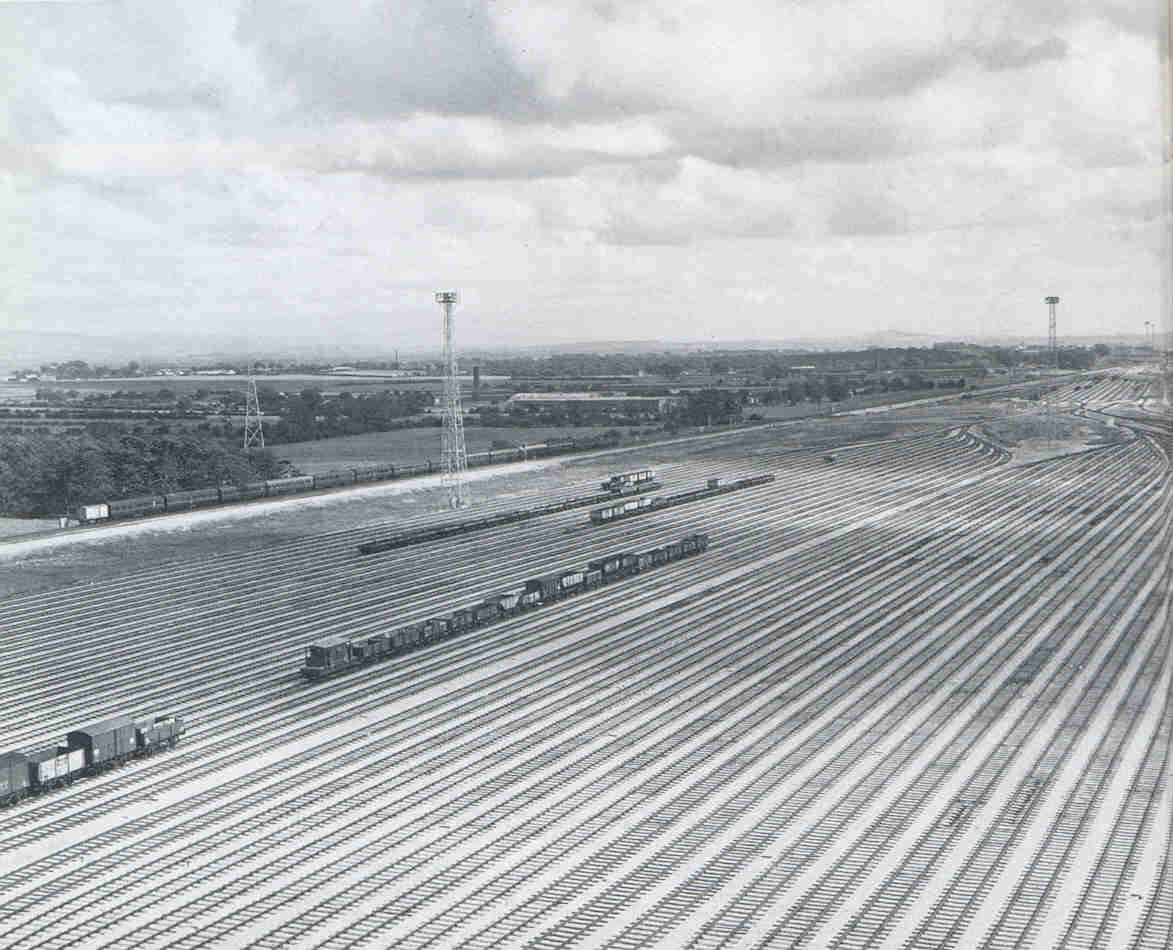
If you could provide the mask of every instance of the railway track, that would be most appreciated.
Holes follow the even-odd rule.
[[[161,669],[152,695],[175,701],[194,696],[231,668],[234,656],[205,660],[216,635],[239,649],[254,684],[255,746],[234,760],[230,737],[249,716],[244,682],[223,686],[191,748],[96,782],[92,798],[70,789],[53,818],[78,819],[53,855],[33,855],[51,821],[31,818],[0,838],[31,858],[5,879],[5,947],[35,932],[46,946],[202,946],[515,945],[518,939],[646,947],[716,901],[743,908],[738,881],[774,844],[743,851],[787,782],[792,796],[824,789],[876,765],[860,809],[876,808],[889,780],[924,767],[923,707],[955,677],[959,710],[1045,686],[1013,677],[1048,638],[1080,622],[1045,624],[1045,611],[1077,589],[1088,616],[1137,613],[1149,602],[1121,579],[1154,574],[1164,543],[1157,502],[1168,495],[1167,461],[1142,442],[1033,468],[1026,484],[959,432],[840,451],[833,484],[815,459],[744,457],[721,464],[737,474],[785,465],[790,476],[751,519],[735,504],[705,503],[714,564],[689,564],[687,594],[652,576],[637,598],[579,598],[468,643],[457,642],[313,691],[287,691],[277,666],[294,653],[270,627],[301,629],[306,611],[319,610],[324,621],[374,628],[395,614],[376,598],[381,584],[403,597],[424,594],[423,614],[444,601],[461,579],[457,567],[430,586],[420,581],[437,549],[364,576],[339,560],[327,568],[286,545],[271,561],[290,600],[233,635],[230,607],[217,622],[217,594],[228,605],[248,581],[244,563],[169,566],[193,615],[166,633],[188,647]],[[98,598],[115,621],[105,628],[82,608],[69,613],[77,640],[102,638],[91,656],[131,657],[175,616],[150,593],[150,570]],[[573,562],[583,548],[555,519],[521,543],[504,536],[478,548],[489,589],[519,556],[545,563]],[[1128,809],[1096,841],[1118,849],[1137,822],[1156,828],[1159,761],[1145,752]],[[668,512],[614,533],[635,547],[696,523]],[[35,647],[48,633],[31,603],[17,606],[34,670],[49,667]],[[795,835],[819,799],[791,799],[782,834]],[[1113,726],[1121,741],[1156,750],[1151,713],[1145,727]],[[87,830],[84,812],[136,815],[133,827]],[[1102,633],[1098,656],[1125,655],[1126,634]],[[527,924],[550,880],[565,898]],[[263,760],[265,743],[297,751],[288,768]],[[354,579],[355,600],[341,602],[330,586],[343,576]],[[132,633],[135,614],[118,603],[136,595],[148,629]],[[188,642],[200,616],[218,625],[207,641]],[[1139,913],[1130,930],[1119,914],[1104,926],[1132,936],[1146,927]],[[1141,633],[1128,657],[1155,656],[1151,635]],[[1115,707],[1152,709],[1152,688]],[[886,469],[906,484],[880,486],[866,472]],[[1081,946],[1094,913],[1071,929],[1070,946]],[[1104,788],[1115,788],[1132,772],[1103,772]],[[934,874],[958,849],[922,860]],[[209,756],[215,767],[184,779],[185,770]],[[1116,494],[1139,479],[1159,492]],[[11,734],[38,737],[33,715]],[[1159,927],[1163,907],[1154,897],[1145,913]],[[956,716],[943,716],[941,738],[957,733]],[[357,533],[341,532],[322,548],[350,543]],[[656,857],[665,842],[676,842],[673,861]],[[915,886],[903,901],[906,912],[920,905]],[[80,690],[62,717],[88,702]],[[983,632],[957,637],[958,622]]]

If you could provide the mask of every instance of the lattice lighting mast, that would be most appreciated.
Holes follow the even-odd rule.
[[[442,463],[442,480],[448,492],[451,508],[462,508],[468,506],[470,502],[466,477],[467,459],[463,425],[463,418],[457,371],[457,363],[453,340],[454,330],[452,315],[453,309],[458,300],[456,291],[438,292],[434,297],[443,309],[442,350],[443,374]]]
[[[1044,299],[1049,308],[1048,362],[1053,368],[1057,368],[1058,364],[1058,353],[1056,323],[1056,309],[1060,299],[1058,296],[1048,296]]]
[[[1058,369],[1058,355],[1056,317],[1056,309],[1060,299],[1058,296],[1047,296],[1045,300],[1049,309],[1048,351],[1047,362],[1052,369]],[[1050,381],[1048,381],[1046,392],[1047,437],[1054,441],[1056,424]]]
[[[254,372],[254,366],[250,360],[246,396],[246,403],[243,430],[243,447],[246,451],[253,447],[264,448],[264,439],[259,399]]]

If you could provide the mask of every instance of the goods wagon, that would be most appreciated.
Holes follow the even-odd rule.
[[[216,487],[168,493],[164,497],[167,511],[183,510],[210,504],[214,504],[220,501],[220,490]]]
[[[649,469],[613,475],[601,484],[603,490],[612,492],[627,493],[635,490],[643,484],[654,480],[654,471]]]
[[[37,794],[70,783],[79,776],[94,773],[129,760],[150,755],[161,749],[174,746],[185,731],[184,719],[176,716],[165,716],[136,720],[125,714],[69,732],[66,745],[52,746],[26,754],[15,752],[0,754],[0,805],[10,804],[30,794]]]
[[[110,764],[123,762],[137,750],[134,720],[128,715],[121,715],[73,731],[67,734],[67,741],[70,747],[83,749],[85,756],[85,765],[89,768],[100,768]]]
[[[348,666],[348,645],[350,638],[343,634],[337,634],[322,639],[306,647],[306,656],[304,670],[305,675],[311,679],[324,677]]]
[[[164,496],[146,496],[110,501],[108,505],[110,518],[120,518],[140,516],[152,513],[164,511],[166,506]]]
[[[486,598],[474,606],[455,609],[446,617],[416,622],[385,633],[355,637],[344,634],[331,635],[306,646],[302,673],[309,681],[318,681],[421,645],[437,642],[491,623],[524,610],[542,606],[625,577],[702,552],[708,548],[708,535],[695,533],[649,551],[616,553],[589,562],[587,566],[563,570],[528,579],[522,590],[513,589]]]
[[[733,482],[722,484],[720,479],[709,479],[705,487],[671,495],[645,496],[616,501],[590,512],[591,524],[599,525],[635,515],[693,502],[772,482],[776,479],[773,473],[739,479]],[[654,482],[644,482],[645,490],[660,487]]]
[[[84,752],[81,748],[73,748],[66,746],[55,746],[28,755],[29,785],[46,789],[71,783],[76,776],[82,774],[86,766]]]
[[[356,482],[376,481],[395,478],[397,473],[394,465],[386,464],[382,465],[365,466],[356,468],[355,473]]]
[[[313,489],[313,476],[298,476],[288,478],[265,480],[265,495],[271,497],[294,493]]]
[[[19,753],[11,752],[0,754],[0,804],[6,805],[18,801],[28,793],[29,783],[29,769],[27,757]]]
[[[599,524],[640,512],[644,511],[654,506],[655,498],[645,496],[590,510],[590,519],[592,523]]]
[[[109,518],[109,505],[104,503],[103,504],[85,505],[79,506],[76,512],[77,520],[81,522],[88,522],[100,520],[104,520]]]
[[[140,754],[149,754],[164,746],[173,747],[186,730],[185,724],[182,718],[174,716],[164,716],[151,719],[136,720],[134,724],[136,747]]]
[[[264,481],[257,481],[239,485],[226,485],[219,488],[221,502],[227,502],[238,501],[264,497],[266,488]]]
[[[313,476],[313,485],[315,489],[319,489],[340,486],[351,485],[355,483],[355,474],[354,470],[342,470],[323,473]]]

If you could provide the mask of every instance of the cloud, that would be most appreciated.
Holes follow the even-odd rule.
[[[886,50],[879,56],[851,67],[844,74],[815,93],[817,97],[831,99],[881,99],[907,95],[921,87],[944,77],[957,62],[956,52],[943,48],[926,51],[911,51],[907,53]]]
[[[399,115],[419,110],[453,114],[529,112],[533,104],[532,83],[495,40],[486,5],[458,0],[432,0],[415,4],[390,2],[305,4],[294,0],[249,0],[241,10],[236,38],[257,51],[265,68],[277,83],[289,83],[296,91],[301,108],[322,116],[364,116]]]
[[[749,301],[822,315],[811,328],[834,327],[835,306],[858,310],[894,295],[935,314],[951,299],[958,314],[995,282],[1030,284],[1032,271],[1076,284],[1090,260],[1103,288],[1151,283],[1161,156],[1155,0],[956,0],[694,3],[689,0],[410,0],[308,5],[286,0],[216,0],[191,8],[124,0],[101,5],[0,4],[0,37],[11,81],[1,104],[0,193],[18,285],[6,297],[13,321],[123,320],[125,326],[175,315],[199,323],[268,320],[285,328],[353,325],[379,340],[388,324],[408,335],[433,320],[428,291],[436,281],[467,287],[483,332],[623,335],[638,312],[705,335],[718,314]],[[737,332],[754,335],[751,310]]]

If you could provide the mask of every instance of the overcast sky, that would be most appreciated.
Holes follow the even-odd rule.
[[[1160,0],[423,0],[413,2],[217,0],[178,4],[153,0],[0,0],[0,41],[6,66],[1,104],[5,270],[2,321],[12,329],[125,334],[176,329],[406,345],[438,338],[437,289],[461,290],[461,340],[478,344],[620,339],[723,340],[851,335],[889,329],[963,336],[1046,333],[1045,294],[1060,294],[1060,333],[1136,332],[1162,318],[1169,221],[1162,176],[1161,59],[1169,40]]]

